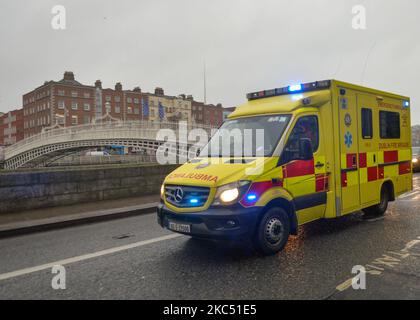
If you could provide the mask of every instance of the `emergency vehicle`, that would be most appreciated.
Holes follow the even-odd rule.
[[[384,215],[390,201],[412,189],[412,160],[410,114],[410,98],[335,80],[325,80],[251,93],[247,95],[248,102],[238,107],[219,128],[229,130],[264,129],[263,153],[255,141],[246,141],[247,146],[256,152],[242,155],[234,155],[212,147],[222,137],[216,133],[198,156],[178,168],[166,177],[161,189],[161,201],[157,210],[158,221],[161,226],[176,232],[199,238],[221,239],[250,238],[264,254],[274,254],[284,247],[290,234],[296,235],[299,226],[322,218],[328,219],[340,217],[361,210],[372,216]]]

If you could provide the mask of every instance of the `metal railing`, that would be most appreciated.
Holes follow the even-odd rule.
[[[49,144],[58,141],[69,141],[102,138],[106,139],[119,138],[123,136],[127,138],[140,138],[154,140],[158,131],[162,129],[170,129],[176,132],[180,129],[179,123],[167,122],[135,121],[129,121],[121,122],[105,122],[67,127],[62,127],[48,130],[24,139],[8,147],[4,148],[4,156],[5,160],[25,151],[48,143]],[[212,129],[216,129],[216,127],[199,125],[187,125],[187,130],[198,129],[206,130],[207,134],[211,134]],[[129,134],[134,134],[133,137]],[[122,134],[125,132],[128,134]]]
[[[65,149],[72,148],[91,146],[99,145],[116,144],[145,147],[147,149],[157,149],[156,138],[159,130],[166,129],[172,129],[178,139],[181,128],[187,132],[194,129],[203,130],[209,137],[216,128],[211,126],[206,126],[181,122],[177,123],[173,122],[131,121],[102,121],[104,122],[93,123],[68,127],[58,127],[49,129],[4,148],[4,158],[5,168],[15,169],[35,159],[50,153]],[[174,144],[177,142],[170,140]]]

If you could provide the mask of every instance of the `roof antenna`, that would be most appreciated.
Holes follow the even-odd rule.
[[[204,60],[203,72],[204,88],[204,104],[206,104],[206,61]]]

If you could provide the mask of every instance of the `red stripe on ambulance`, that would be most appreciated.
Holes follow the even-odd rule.
[[[352,169],[357,168],[357,154],[355,153],[353,154],[347,154],[346,157],[346,168],[348,169]]]
[[[367,154],[365,153],[360,153],[359,156],[359,167],[362,168],[366,168],[367,166]]]
[[[403,175],[406,174],[411,173],[412,169],[410,160],[405,162],[403,162],[399,163],[399,175]]]
[[[316,192],[328,191],[329,187],[329,179],[328,174],[319,174],[315,176],[316,182]]]
[[[398,151],[384,151],[384,163],[389,163],[398,162]]]
[[[378,178],[378,169],[375,165],[375,167],[368,167],[367,170],[368,182],[372,181],[376,181]]]
[[[314,158],[310,160],[300,160],[294,161],[287,165],[283,167],[283,178],[289,178],[315,174],[314,162]]]

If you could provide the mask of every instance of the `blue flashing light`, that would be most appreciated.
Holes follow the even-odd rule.
[[[292,100],[296,101],[300,100],[304,98],[303,94],[294,94],[291,96]]]
[[[256,199],[258,197],[254,194],[248,194],[250,195],[246,195],[248,196],[246,197],[248,201],[252,201]]]
[[[197,204],[198,203],[198,199],[192,198],[194,199],[190,199],[190,203],[193,204]]]
[[[403,106],[405,107],[409,107],[410,106],[410,102],[408,101],[404,101]]]
[[[288,91],[291,92],[303,91],[302,90],[302,85],[300,84],[296,84],[298,85],[292,85],[288,87]]]

